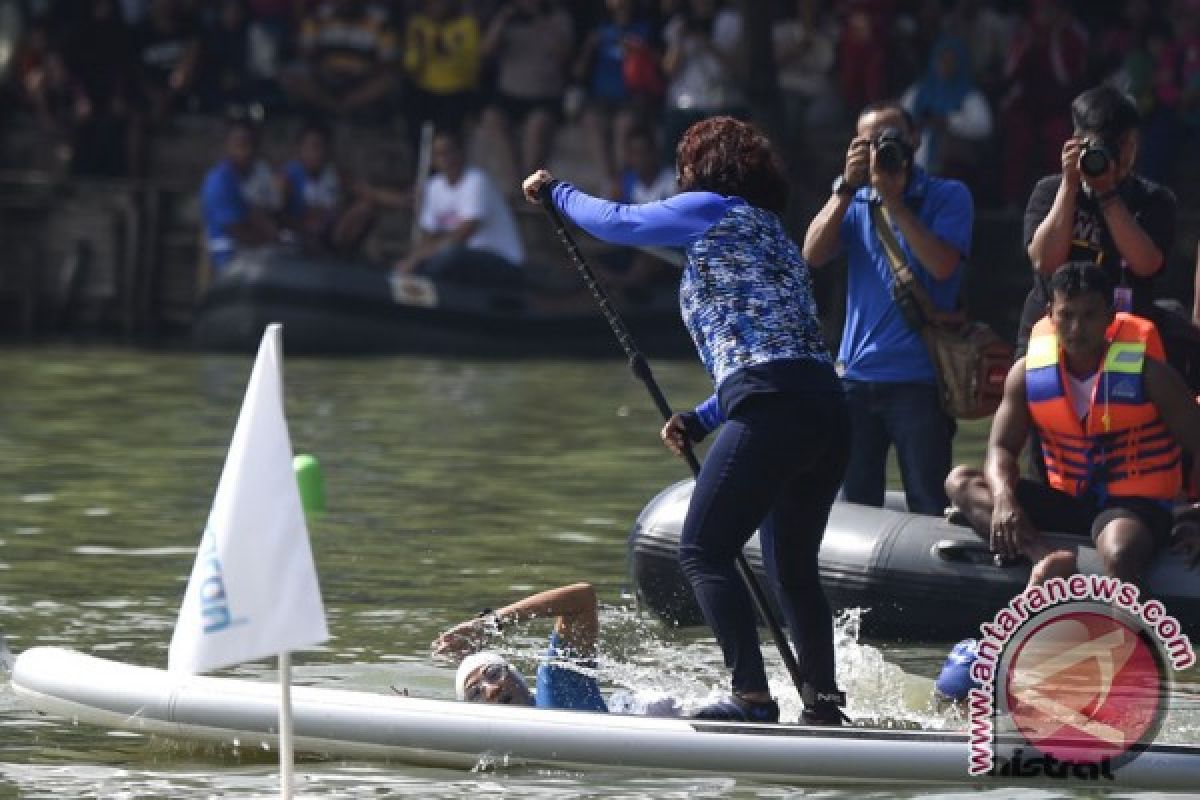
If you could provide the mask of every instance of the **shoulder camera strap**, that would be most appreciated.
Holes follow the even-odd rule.
[[[891,216],[880,203],[870,203],[870,212],[876,233],[882,245],[894,278],[894,295],[907,322],[915,330],[919,331],[937,318],[936,310],[930,298],[913,273],[892,228]]]

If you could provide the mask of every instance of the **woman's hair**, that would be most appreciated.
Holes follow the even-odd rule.
[[[765,135],[752,125],[728,116],[719,116],[702,120],[689,127],[677,147],[677,165],[681,191],[701,190],[741,197],[754,206],[782,214],[787,205],[789,189],[782,162]]]

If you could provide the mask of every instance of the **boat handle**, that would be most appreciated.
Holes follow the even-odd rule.
[[[942,540],[935,543],[930,550],[933,555],[945,561],[957,563],[984,564],[989,565],[993,563],[993,554],[984,544],[958,541],[954,540]]]

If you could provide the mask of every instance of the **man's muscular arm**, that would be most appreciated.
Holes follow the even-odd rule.
[[[1023,358],[1014,364],[1006,378],[1002,402],[993,420],[984,467],[984,476],[993,495],[993,512],[991,536],[991,550],[1012,557],[1018,554],[1029,537],[1035,534],[1016,498],[1016,488],[1020,477],[1019,454],[1028,434],[1030,419],[1025,394],[1025,364]]]

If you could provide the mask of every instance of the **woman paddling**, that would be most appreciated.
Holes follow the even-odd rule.
[[[732,673],[732,696],[697,711],[696,718],[776,722],[780,712],[769,691],[751,599],[735,568],[735,558],[758,527],[765,565],[797,648],[805,724],[841,724],[844,697],[836,686],[831,612],[819,582],[817,555],[831,505],[843,477],[848,441],[848,421],[843,395],[818,323],[809,269],[778,217],[786,206],[788,190],[781,163],[767,139],[752,126],[729,117],[716,117],[691,125],[676,149],[679,195],[664,201],[637,205],[616,204],[590,196],[540,170],[524,180],[523,193],[534,204],[547,189],[560,212],[597,238],[617,244],[685,247],[687,258],[680,289],[681,311],[700,357],[716,386],[716,394],[694,412],[674,415],[662,431],[663,440],[677,453],[724,422],[697,480],[681,536],[680,561]]]

